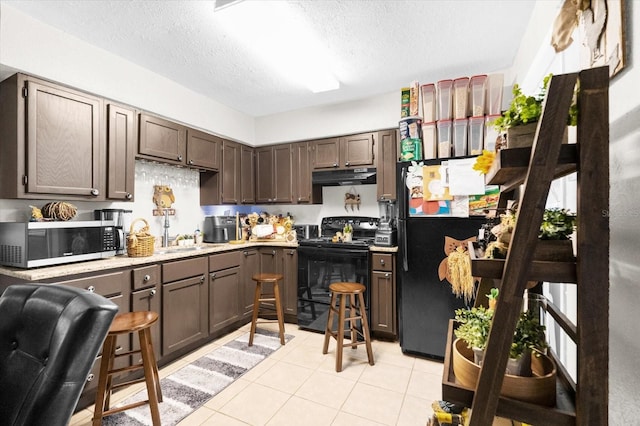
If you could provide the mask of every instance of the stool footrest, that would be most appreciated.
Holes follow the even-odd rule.
[[[134,371],[145,368],[142,364],[136,364],[134,365],[128,366],[116,369],[110,370],[108,371],[108,375],[113,376],[113,375],[117,375],[124,372]]]
[[[144,405],[149,404],[149,400],[143,400],[145,401],[141,401],[129,404],[125,406],[113,408],[108,410],[104,411],[103,416],[104,417],[134,408],[136,408]]]
[[[145,377],[141,377],[143,378],[126,381],[111,385],[111,391],[121,388],[136,384],[145,382]]]

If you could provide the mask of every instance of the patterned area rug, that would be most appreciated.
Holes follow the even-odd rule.
[[[249,332],[243,335],[221,347],[215,349],[211,352],[161,380],[161,386],[163,397],[163,402],[159,404],[161,421],[163,426],[170,426],[175,425],[209,400],[222,390],[281,347],[278,333],[259,329],[255,333],[253,346],[248,346]],[[106,426],[119,425],[152,425],[149,406],[145,405],[103,418],[102,424]],[[120,406],[147,399],[147,393],[145,389],[126,399],[115,406]],[[290,341],[294,336],[285,335],[285,340]]]

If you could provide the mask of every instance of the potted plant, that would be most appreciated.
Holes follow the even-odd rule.
[[[493,126],[498,132],[507,134],[507,147],[512,148],[518,147],[531,146],[536,129],[537,123],[542,113],[542,107],[552,73],[543,78],[543,85],[539,94],[534,96],[524,94],[518,84],[514,84],[512,90],[513,98],[508,108],[494,121]],[[578,84],[574,93],[574,99],[570,107],[567,120],[567,125],[574,126],[577,124],[578,109],[575,95],[578,89]]]
[[[351,224],[348,223],[344,225],[343,229],[344,241],[348,241],[346,242],[352,241],[352,235],[353,229]]]
[[[521,376],[531,376],[531,351],[543,351],[547,346],[545,338],[545,326],[541,325],[530,311],[521,312],[515,331],[509,354],[509,360],[506,373]],[[459,325],[454,333],[458,338],[463,340],[473,350],[475,363],[481,366],[493,317],[493,310],[479,306],[468,309],[459,309],[455,311],[455,318]]]
[[[491,288],[490,293],[485,295],[487,296],[489,309],[494,310],[496,306],[497,302],[497,298],[499,293],[499,289],[494,287],[495,288]]]
[[[539,239],[534,256],[536,260],[555,261],[572,261],[574,257],[572,243],[570,237],[574,231],[576,224],[576,215],[571,213],[568,209],[556,208],[551,208],[544,211],[539,233]]]

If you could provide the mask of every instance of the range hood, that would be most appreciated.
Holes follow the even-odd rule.
[[[355,169],[344,170],[312,171],[312,184],[326,186],[349,185],[372,184],[376,184],[376,168],[353,168]]]

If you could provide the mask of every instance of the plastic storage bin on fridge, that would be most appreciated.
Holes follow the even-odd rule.
[[[467,118],[468,105],[469,77],[462,77],[454,80],[453,83],[453,119],[460,119]]]
[[[503,84],[504,79],[503,74],[492,74],[488,76],[486,86],[487,84],[487,97],[486,102],[487,110],[486,115],[498,115],[502,112]]]
[[[450,120],[452,111],[452,98],[453,80],[442,80],[437,83],[437,97],[438,101],[437,104],[438,120]]]
[[[470,155],[481,155],[484,145],[484,129],[485,119],[484,115],[479,117],[471,117],[469,120],[469,147],[468,145]]]
[[[498,117],[500,117],[500,114],[496,115],[489,115],[485,117],[485,130],[484,145],[484,149],[490,151],[495,151],[496,147],[496,139],[500,136],[499,132],[495,129],[493,124]]]
[[[484,116],[485,114],[486,83],[487,77],[486,75],[477,75],[471,77],[469,85],[470,89],[469,88],[470,94],[471,116],[474,117]]]
[[[435,84],[426,84],[421,86],[422,108],[422,114],[423,122],[436,122],[436,91]]]
[[[422,127],[423,147],[423,159],[438,159],[438,150],[437,135],[436,122],[435,122],[423,123]]]
[[[465,117],[461,119],[455,119],[453,122],[453,156],[456,157],[463,156],[467,155],[467,131],[468,121]]]
[[[438,158],[447,158],[451,157],[452,128],[452,120],[441,120],[437,122],[438,144]]]

